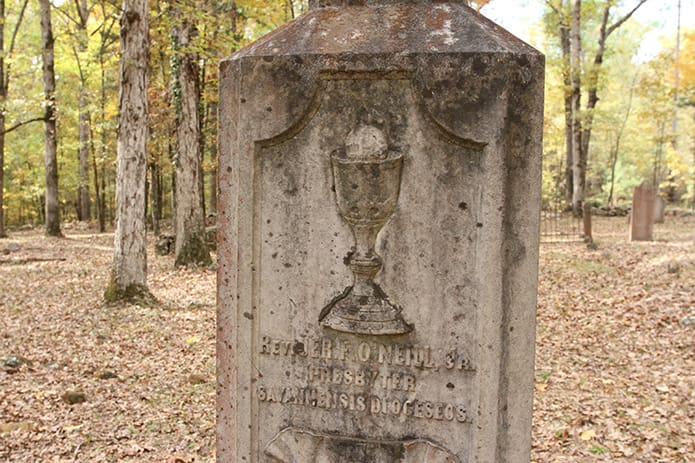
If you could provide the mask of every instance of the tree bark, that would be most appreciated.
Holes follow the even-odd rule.
[[[581,33],[581,0],[575,0],[572,7],[570,37],[571,97],[570,101],[572,118],[571,123],[571,145],[573,172],[573,179],[572,183],[573,189],[572,205],[574,214],[578,217],[581,213],[584,194],[586,163],[581,152],[581,132],[582,122],[580,118],[581,104],[581,56],[582,52]]]
[[[4,145],[5,123],[5,105],[7,94],[5,90],[5,64],[4,60],[5,50],[4,42],[5,22],[5,0],[0,0],[0,238],[6,237],[4,222],[4,197],[3,193],[4,183]]]
[[[152,226],[153,234],[157,237],[160,233],[160,223],[159,221],[161,217],[161,189],[158,160],[150,163],[150,183],[151,187],[150,200],[150,206]]]
[[[200,104],[200,77],[197,56],[191,49],[191,42],[197,31],[192,22],[178,14],[180,22],[175,28],[174,33],[177,57],[175,63],[176,83],[179,91],[173,92],[177,111],[176,138],[176,221],[175,266],[192,264],[206,266],[212,263],[205,237],[205,224],[201,201],[201,158],[200,147],[201,129],[199,108]]]
[[[116,222],[114,258],[110,281],[103,296],[108,302],[151,300],[146,281],[147,272],[145,206],[145,191],[147,164],[146,142],[148,134],[147,111],[147,74],[149,49],[148,18],[148,0],[123,0],[120,34],[121,46],[117,150],[116,201]]]
[[[4,0],[0,0],[0,238],[6,237],[4,214],[4,197],[3,193],[4,181],[4,154],[5,136],[6,132],[5,128],[6,120],[5,113],[6,109],[5,107],[9,86],[10,65],[6,63],[5,58],[10,57],[13,53],[16,37],[23,19],[28,0],[24,0],[19,13],[17,21],[15,25],[10,43],[9,49],[5,51],[5,42],[4,38],[6,17]]]
[[[7,99],[7,93],[5,83],[5,0],[0,0],[0,238],[4,238],[8,235],[5,231],[5,212],[3,191],[5,178],[5,103]]]
[[[213,127],[212,143],[210,143],[210,159],[212,168],[210,173],[209,194],[209,213],[217,215],[217,167],[218,163],[217,142],[217,130]],[[217,114],[218,103],[211,103],[210,114]]]
[[[563,21],[559,27],[563,64],[564,102],[565,120],[565,200],[568,207],[572,207],[573,189],[573,168],[572,129],[573,125],[572,98],[572,83],[570,61],[570,26]]]
[[[694,166],[695,164],[695,133],[692,134],[691,142],[692,160]],[[691,208],[695,211],[695,175],[692,175],[692,189],[693,193],[692,204]],[[693,113],[693,119],[695,123],[695,113]]]
[[[5,122],[4,111],[0,111],[0,238],[4,238],[7,237],[4,224],[4,200],[3,196],[4,180],[4,134]],[[0,58],[0,68],[3,68],[2,58]],[[0,72],[0,84],[2,80],[2,76]],[[2,44],[0,41],[0,51],[2,48]],[[2,32],[0,29],[0,37],[2,36]]]
[[[572,65],[572,56],[571,52],[572,48],[571,39],[572,25],[571,21],[573,16],[570,9],[568,14],[568,7],[572,5],[562,0],[555,4],[549,0],[546,0],[546,4],[557,16],[557,30],[560,44],[563,82],[563,91],[565,126],[565,137],[564,194],[566,207],[571,208],[573,195],[573,170],[572,129],[573,125],[572,94],[573,90],[572,83],[573,70]]]
[[[608,194],[607,205],[611,207],[613,206],[613,198],[615,179],[615,172],[617,163],[619,156],[621,139],[631,112],[635,86],[637,76],[635,75],[633,79],[628,100],[628,103],[625,116],[617,133],[615,143],[611,155],[611,175],[609,195]]]
[[[197,60],[199,68],[198,76],[199,88],[199,102],[198,106],[199,118],[199,155],[200,159],[199,166],[199,174],[198,178],[200,191],[200,207],[202,212],[204,226],[206,223],[207,212],[206,207],[205,180],[204,161],[206,146],[206,124],[208,120],[208,105],[204,103],[203,96],[205,91],[206,73],[206,59]]]
[[[57,140],[56,133],[55,90],[54,47],[54,40],[52,30],[50,4],[49,0],[39,0],[40,6],[40,18],[42,38],[43,70],[43,76],[45,100],[45,167],[46,189],[46,214],[45,231],[48,236],[62,236],[60,228],[60,212],[58,196]]]
[[[80,76],[80,86],[78,92],[78,185],[78,190],[79,210],[78,219],[84,221],[91,219],[91,202],[89,184],[89,168],[90,118],[88,110],[87,79],[84,70],[80,61],[80,54],[87,51],[88,45],[87,23],[89,18],[89,12],[86,0],[78,0],[75,2],[78,16],[77,31],[78,39],[78,48],[77,59]]]
[[[96,205],[97,215],[99,226],[99,230],[102,234],[105,231],[104,216],[102,205],[100,198],[99,178],[98,169],[95,153],[93,153],[92,162],[93,172],[94,186]]]
[[[583,185],[586,185],[586,171],[589,155],[589,148],[594,117],[594,110],[598,101],[598,88],[599,74],[602,66],[606,43],[607,35],[608,37],[607,29],[611,6],[608,4],[604,9],[601,21],[598,45],[593,64],[587,76],[587,92],[588,94],[585,114],[582,120],[580,143],[580,150],[579,150],[583,168],[580,174],[583,180]],[[579,207],[584,200],[584,194],[583,193],[578,203]]]
[[[106,112],[106,84],[103,42],[102,36],[102,49],[99,55],[100,69],[100,82],[101,86],[100,97],[100,142],[101,178],[101,188],[96,186],[96,159],[95,162],[95,187],[99,228],[99,233],[104,233],[106,228],[106,207],[104,162],[106,157],[106,130],[105,126]]]
[[[599,100],[598,95],[598,89],[599,77],[605,52],[607,38],[633,15],[647,0],[641,0],[625,15],[609,26],[608,25],[612,3],[608,1],[604,8],[599,31],[597,50],[590,70],[586,78],[587,102],[585,110],[581,111],[581,54],[582,50],[581,37],[581,0],[575,0],[573,5],[570,37],[572,77],[572,102],[571,106],[572,118],[572,135],[571,142],[573,166],[573,196],[572,200],[573,210],[576,215],[581,214],[582,205],[585,198],[586,174],[595,108]]]
[[[97,176],[97,164],[94,160],[95,190],[99,230],[102,234],[106,229],[107,210],[106,197],[106,154],[107,150],[106,141],[107,136],[106,117],[106,105],[107,101],[106,92],[106,70],[104,57],[107,52],[109,45],[116,40],[111,38],[111,30],[115,26],[116,20],[115,14],[111,12],[107,12],[107,5],[111,5],[104,0],[100,1],[102,22],[99,27],[100,44],[98,56],[99,57],[100,79],[100,125],[99,130],[100,148],[99,152],[100,160],[100,175]]]

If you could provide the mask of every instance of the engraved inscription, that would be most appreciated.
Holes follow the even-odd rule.
[[[396,417],[401,416],[414,418],[462,423],[470,422],[466,405],[424,400],[414,397],[408,398],[376,395],[365,393],[342,392],[335,389],[285,386],[287,387],[276,387],[261,385],[256,390],[259,402],[275,403],[285,405],[293,405],[330,410],[342,410],[359,412],[374,416],[387,416]]]
[[[338,410],[385,418],[401,417],[457,423],[471,423],[466,403],[453,403],[423,398],[418,387],[418,375],[425,371],[447,371],[468,374],[475,372],[472,362],[462,349],[434,350],[429,346],[399,343],[388,344],[364,341],[344,341],[320,337],[311,337],[298,340],[288,340],[261,336],[260,355],[272,359],[295,358],[299,363],[293,362],[295,372],[293,378],[299,385],[274,385],[260,381],[255,392],[260,403],[278,404],[328,410]]]
[[[378,365],[410,367],[418,369],[430,369],[443,368],[449,370],[457,370],[474,372],[475,368],[465,350],[455,347],[442,352],[433,352],[430,346],[400,343],[387,344],[371,342],[357,342],[343,341],[326,338],[305,338],[298,340],[288,340],[262,336],[259,353],[263,355],[287,357],[303,357],[312,359],[348,361]]]
[[[315,384],[353,385],[359,387],[363,386],[370,387],[378,387],[386,390],[415,391],[416,377],[412,375],[404,374],[397,372],[389,372],[385,374],[372,370],[367,369],[363,370],[357,369],[330,367],[311,365],[308,368],[307,382]]]

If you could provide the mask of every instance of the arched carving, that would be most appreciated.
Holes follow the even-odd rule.
[[[458,458],[446,449],[428,440],[422,439],[400,440],[372,440],[340,436],[323,435],[306,430],[290,427],[281,431],[269,442],[264,451],[268,463],[353,463],[357,461],[364,463],[380,463],[386,461],[394,463],[459,463]]]

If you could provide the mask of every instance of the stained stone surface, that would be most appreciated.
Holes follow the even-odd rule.
[[[649,241],[653,239],[653,230],[655,206],[656,190],[643,182],[642,184],[634,189],[633,196],[632,207],[630,215],[629,232],[629,241]]]
[[[654,199],[654,211],[653,213],[654,223],[664,223],[665,216],[666,200],[661,196],[657,192]]]
[[[539,220],[544,56],[460,3],[391,1],[315,2],[310,12],[231,56],[221,64],[220,167],[218,218],[218,462],[374,463],[417,462],[493,463],[529,461],[530,445]]]

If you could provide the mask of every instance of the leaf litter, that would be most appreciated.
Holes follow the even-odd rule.
[[[0,416],[0,462],[107,462],[118,461],[184,463],[215,462],[215,271],[210,269],[174,269],[172,257],[148,253],[148,286],[159,302],[149,308],[135,305],[105,306],[101,302],[112,258],[112,235],[104,234],[69,235],[66,239],[47,238],[35,232],[19,232],[0,242],[0,361]],[[542,245],[540,265],[532,460],[537,463],[564,462],[689,462],[695,454],[695,383],[694,326],[682,321],[695,315],[695,217],[667,217],[667,223],[656,225],[656,242],[627,243],[624,218],[594,218],[594,233],[599,249],[591,250],[579,243]]]
[[[0,358],[19,357],[32,361],[12,372],[0,370],[0,462],[100,462],[123,461],[181,462],[192,463],[214,461],[215,339],[215,271],[210,269],[174,269],[172,257],[148,253],[149,287],[159,302],[150,308],[133,305],[103,306],[102,298],[112,259],[112,235],[70,235],[65,239],[47,238],[37,233],[22,232],[0,242],[0,250],[10,242],[14,251],[0,257],[13,263],[8,265],[0,260]]]
[[[665,224],[655,224],[654,242],[626,242],[627,227],[623,218],[594,218],[594,235],[599,249],[591,250],[579,243],[545,245],[541,247],[536,353],[536,382],[534,408],[532,460],[538,462],[692,462],[695,454],[695,328],[681,322],[695,313],[695,216],[668,216]]]

